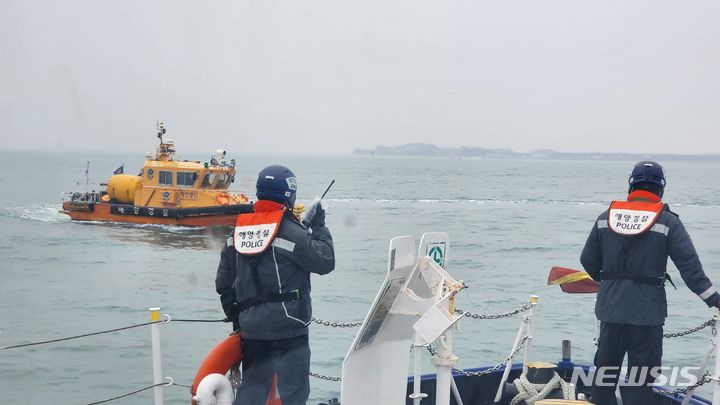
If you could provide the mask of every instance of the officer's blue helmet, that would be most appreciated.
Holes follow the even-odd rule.
[[[297,187],[297,181],[293,172],[286,167],[278,165],[273,165],[265,168],[259,173],[256,185],[256,195],[258,199],[269,200],[284,204],[288,207],[292,208],[295,203]]]
[[[656,162],[652,161],[641,161],[634,166],[629,178],[629,186],[631,191],[636,188],[636,186],[643,183],[656,185],[659,190],[659,194],[661,197],[666,184],[666,180],[664,170],[662,166]]]

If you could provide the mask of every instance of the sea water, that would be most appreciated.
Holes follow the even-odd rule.
[[[627,191],[627,175],[634,162],[362,157],[233,157],[238,158],[238,174],[232,189],[252,194],[256,172],[268,164],[285,164],[297,174],[299,202],[311,202],[334,178],[336,182],[326,198],[327,224],[333,235],[337,260],[336,270],[326,276],[312,275],[313,310],[316,318],[344,322],[362,320],[386,274],[388,241],[397,234],[419,236],[428,230],[449,232],[448,271],[470,287],[458,296],[457,307],[486,315],[515,309],[533,294],[540,295],[532,360],[559,361],[562,339],[572,339],[574,361],[588,363],[593,360],[593,295],[569,295],[545,283],[552,265],[580,268],[579,255],[596,216]],[[73,222],[59,212],[61,191],[98,189],[122,162],[126,173],[136,174],[142,163],[138,156],[2,152],[0,162],[0,346],[56,338],[144,322],[150,318],[147,308],[157,306],[174,318],[219,319],[224,317],[213,285],[224,235],[179,227],[118,225]],[[141,328],[48,345],[0,351],[0,389],[6,402],[81,404],[105,399],[153,384],[149,329]],[[664,161],[668,176],[666,200],[685,222],[710,279],[719,279],[720,162]],[[161,326],[164,375],[188,386],[206,353],[232,329],[228,323],[172,323]],[[463,319],[455,339],[455,350],[462,368],[496,364],[508,355],[520,321],[518,316],[496,321]],[[339,377],[342,361],[357,329],[334,329],[314,324],[310,326],[311,371]],[[672,332],[698,325],[714,315],[685,285],[673,265],[668,268],[679,290],[667,287],[669,308],[665,331]],[[707,329],[695,335],[664,341],[664,365],[698,365],[711,332]],[[339,396],[340,384],[311,378],[311,404]],[[188,388],[167,387],[164,392],[167,404],[188,404]],[[151,403],[153,393],[149,390],[117,403]],[[86,161],[91,164],[86,186]],[[427,357],[423,369],[432,372]]]

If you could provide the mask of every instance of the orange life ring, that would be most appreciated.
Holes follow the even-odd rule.
[[[198,386],[204,377],[210,374],[217,373],[225,375],[232,367],[241,362],[243,357],[242,346],[242,339],[240,333],[233,333],[226,338],[214,347],[207,355],[205,359],[201,364],[197,372],[191,388],[191,398],[196,394]],[[277,376],[275,376],[268,395],[266,405],[282,405],[280,399],[276,397],[277,388]],[[191,400],[191,405],[196,405],[194,401]]]
[[[231,197],[229,193],[219,193],[216,197],[216,201],[221,205],[229,205],[230,203],[230,199]]]
[[[245,204],[249,201],[246,195],[242,193],[238,194],[231,194],[231,203],[234,204]]]

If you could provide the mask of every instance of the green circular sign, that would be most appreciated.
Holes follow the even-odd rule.
[[[428,256],[436,262],[437,264],[442,266],[443,260],[443,250],[439,247],[441,246],[433,246],[428,253]]]

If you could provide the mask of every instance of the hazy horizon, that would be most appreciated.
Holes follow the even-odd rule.
[[[425,157],[438,158],[488,159],[493,160],[519,159],[522,157],[468,155],[466,156],[441,154],[424,156],[411,154],[375,153],[371,155],[364,152],[376,152],[377,147],[399,148],[408,145],[380,145],[370,148],[356,148],[347,151],[333,152],[293,152],[273,153],[269,151],[256,151],[251,152],[221,147],[212,150],[192,149],[184,149],[176,144],[177,150],[176,159],[181,160],[185,159],[196,160],[208,159],[214,155],[216,149],[222,149],[226,150],[228,158],[247,157],[251,156],[262,157],[343,157],[355,156],[362,158],[367,156],[381,158],[386,157],[390,158],[394,157],[421,158]],[[0,153],[21,153],[25,154],[36,153],[79,155],[95,154],[102,156],[112,156],[125,155],[143,160],[146,153],[154,153],[156,144],[144,151],[138,148],[117,150],[111,149],[95,149],[39,148],[26,148],[8,149],[0,148]],[[570,152],[547,149],[541,149],[524,152],[517,151],[513,149],[501,149],[522,154],[524,158],[534,153],[553,152],[564,154],[578,155],[578,159],[583,160],[582,155],[628,155],[630,160],[642,156],[653,156],[660,157],[667,156],[681,159],[685,157],[690,158],[696,157],[715,158],[720,158],[720,153],[658,153],[632,152],[628,153],[591,151]],[[464,147],[485,149],[481,146],[462,145],[458,147],[448,147],[441,145],[434,145],[441,149],[459,149]],[[546,159],[553,160],[554,156],[546,157],[539,156],[540,160]]]
[[[94,1],[6,0],[0,3],[0,55],[0,150],[43,150],[132,152],[153,150],[156,120],[164,121],[180,152],[209,153],[220,147],[240,154],[346,155],[354,150],[419,142],[448,147],[505,148],[520,152],[548,149],[571,153],[719,154],[720,146],[720,3],[708,0],[685,3],[666,1],[612,1],[592,3],[561,0],[510,3],[500,2],[410,0],[354,2],[344,1],[260,2]]]

